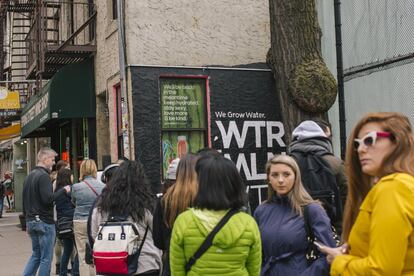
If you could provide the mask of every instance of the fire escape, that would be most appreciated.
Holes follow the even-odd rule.
[[[92,0],[81,0],[77,2],[70,0],[65,1],[55,0],[9,0],[7,9],[11,16],[12,28],[10,36],[11,66],[11,78],[14,82],[11,88],[20,92],[21,102],[24,104],[32,94],[39,93],[45,81],[49,79],[64,66],[73,63],[79,62],[93,55],[96,51],[95,36],[96,8]],[[18,81],[27,81],[26,83]]]
[[[6,1],[6,10],[10,15],[11,23],[9,37],[10,69],[9,80],[13,81],[8,85],[10,90],[19,92],[21,105],[23,106],[27,102],[29,85],[26,81],[25,73],[27,69],[27,61],[28,53],[25,40],[28,31],[30,27],[30,17],[34,10],[34,1],[26,0],[28,1],[20,1],[20,3],[16,3],[16,1]]]

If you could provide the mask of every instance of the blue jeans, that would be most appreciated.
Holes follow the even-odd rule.
[[[60,266],[60,272],[59,276],[67,276],[67,269],[70,258],[75,245],[75,242],[73,237],[69,237],[71,238],[63,238],[61,239],[63,247],[63,252],[61,257]],[[79,276],[79,265],[78,258],[77,254],[76,254],[72,268],[72,273],[71,271],[72,276]]]
[[[39,269],[38,276],[50,276],[51,265],[53,254],[53,250],[55,239],[55,224],[47,224],[40,220],[33,220],[27,222],[27,231],[30,236],[32,243],[32,255],[27,263],[22,276],[31,276],[36,275],[37,270]]]

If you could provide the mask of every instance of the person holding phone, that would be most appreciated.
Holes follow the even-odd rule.
[[[348,242],[344,246],[337,248],[322,246],[321,250],[327,254],[328,261],[332,262],[331,275],[414,275],[414,140],[412,127],[408,118],[402,114],[388,112],[368,113],[355,126],[348,142],[346,157],[347,174],[349,179],[349,186],[343,225],[343,240]]]
[[[297,163],[292,157],[285,155],[276,155],[266,163],[266,169],[268,188],[268,199],[255,210],[254,216],[259,226],[262,240],[263,258],[261,275],[298,275],[317,276],[329,275],[329,265],[325,256],[319,255],[317,259],[313,261],[308,260],[306,255],[309,244],[304,217],[305,207],[309,216],[311,228],[316,240],[323,244],[330,246],[334,246],[335,242],[333,236],[330,220],[319,202],[312,199],[302,184],[300,171]]]

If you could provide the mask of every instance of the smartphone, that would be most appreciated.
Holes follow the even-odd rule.
[[[321,248],[325,246],[325,245],[322,244],[318,242],[314,241],[313,243],[319,248]]]

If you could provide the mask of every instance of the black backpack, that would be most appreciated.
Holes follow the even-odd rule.
[[[329,217],[332,225],[336,228],[341,225],[342,215],[342,204],[336,178],[328,162],[323,157],[323,155],[331,153],[320,154],[313,152],[292,151],[291,154],[296,160],[300,169],[302,182],[305,188],[312,198],[321,202]],[[341,229],[336,229],[339,234]]]

